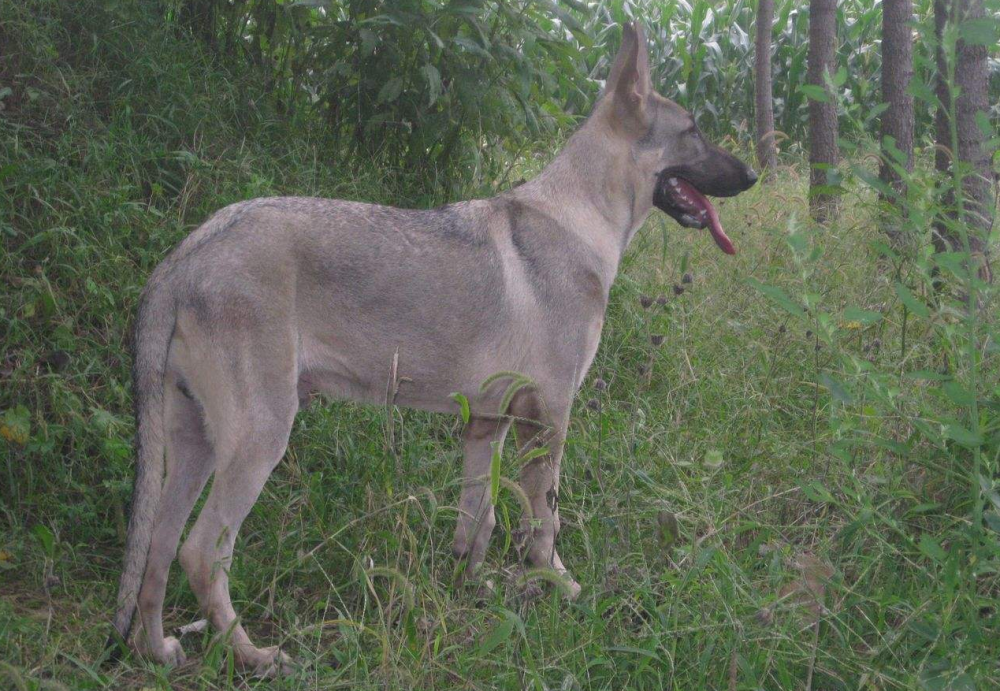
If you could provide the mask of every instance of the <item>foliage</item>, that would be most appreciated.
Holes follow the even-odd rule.
[[[926,156],[913,173],[906,171],[906,158],[890,146],[886,154],[865,141],[842,143],[856,162],[884,157],[906,184],[904,193],[897,193],[862,163],[854,163],[850,176],[887,200],[872,212],[904,233],[891,247],[880,239],[869,246],[886,289],[882,300],[854,304],[830,299],[815,281],[829,260],[823,229],[790,219],[785,239],[799,276],[785,276],[786,287],[753,281],[753,285],[814,339],[813,377],[817,390],[813,418],[815,459],[850,470],[850,480],[833,487],[821,479],[802,486],[808,497],[843,512],[850,523],[840,532],[841,549],[848,551],[869,539],[887,540],[918,559],[928,578],[938,584],[943,596],[927,600],[915,617],[927,637],[920,680],[924,688],[973,688],[975,684],[963,657],[952,643],[956,637],[975,646],[982,636],[982,618],[1000,586],[1000,397],[997,307],[1000,289],[982,279],[981,258],[970,254],[969,235],[980,228],[965,221],[962,177],[977,173],[965,162],[955,162],[945,175],[931,167]],[[864,475],[910,467],[922,476],[915,482],[905,480],[891,512],[883,514]],[[979,33],[963,23],[944,30],[944,56],[954,66],[956,38],[985,45],[992,42],[995,30]],[[956,251],[934,250],[930,230],[936,222],[959,240]],[[950,83],[951,102],[940,104],[933,94],[920,94],[930,109],[944,108],[955,118],[954,79]],[[998,144],[987,118],[979,120],[992,149]],[[820,390],[828,398],[820,418]],[[945,146],[958,151],[957,134]]]
[[[134,658],[112,668],[100,664],[121,556],[132,465],[127,336],[141,285],[169,248],[213,211],[232,201],[268,194],[311,194],[407,204],[440,202],[485,191],[486,171],[442,189],[405,170],[391,151],[356,148],[351,131],[331,132],[280,68],[243,62],[243,47],[229,49],[221,18],[215,32],[179,30],[188,15],[163,13],[159,2],[0,3],[0,459],[0,685],[19,689],[224,688],[805,688],[966,689],[1000,686],[998,471],[1000,404],[996,288],[979,285],[960,255],[933,253],[926,236],[932,220],[948,212],[926,147],[919,147],[901,218],[910,242],[886,248],[874,193],[873,151],[861,136],[847,152],[844,215],[822,231],[807,224],[806,179],[791,157],[773,181],[719,206],[740,255],[724,258],[707,238],[654,215],[626,257],[611,297],[602,346],[573,414],[561,488],[561,553],[586,590],[575,604],[550,595],[526,602],[514,531],[522,508],[510,484],[517,464],[510,447],[495,463],[498,527],[486,567],[496,591],[486,597],[454,587],[450,544],[460,472],[460,420],[394,410],[392,448],[386,410],[338,403],[312,407],[299,416],[289,450],[242,531],[229,578],[242,619],[262,643],[284,646],[303,666],[282,682],[257,682],[233,670],[225,646],[208,634],[184,636],[193,664],[171,672]],[[716,103],[720,130],[738,132],[745,75],[675,65],[661,46],[659,69],[681,73],[692,104]],[[593,4],[572,10],[595,45],[580,56],[586,78],[602,78],[621,16],[639,4]],[[556,146],[517,132],[494,140],[513,176],[531,172]],[[749,34],[749,12],[717,2],[701,19],[704,61],[727,46],[723,10]],[[199,616],[190,588],[174,569],[165,612],[170,631]],[[849,73],[836,80],[848,134],[870,127]],[[669,27],[691,25],[695,9],[679,1]],[[584,103],[553,96],[566,112],[585,113]],[[957,292],[937,293],[935,280],[949,275]],[[521,145],[538,148],[540,158],[513,156]],[[575,81],[592,100],[596,83]]]
[[[571,125],[597,94],[619,41],[621,22],[634,19],[647,27],[655,83],[661,92],[697,113],[703,128],[717,137],[731,135],[745,144],[752,136],[754,3],[750,0],[703,1],[633,0],[487,2],[478,0],[445,0],[295,2],[288,0],[257,0],[236,4],[211,0],[174,0],[174,7],[205,6],[205,12],[188,12],[193,29],[201,33],[206,12],[214,12],[213,44],[217,52],[239,53],[248,63],[261,66],[273,98],[289,113],[308,111],[353,147],[349,150],[380,151],[398,166],[418,169],[431,181],[459,179],[479,181],[496,176],[497,166],[543,134]],[[844,135],[878,135],[881,5],[870,0],[846,0],[838,6],[837,23]],[[773,33],[774,107],[779,139],[793,152],[804,146],[807,120],[806,77],[808,5],[797,0],[777,0]],[[913,93],[919,96],[933,91],[934,59],[927,40],[916,41]],[[914,2],[914,31],[917,36],[933,35],[933,0]],[[933,111],[926,107],[917,110],[916,138],[933,133]],[[1000,59],[991,61],[993,103],[1000,104]],[[182,22],[184,13],[175,9],[167,18]],[[1000,120],[1000,105],[995,105],[991,117]]]
[[[746,143],[752,135],[753,88],[752,75],[755,4],[749,0],[727,0],[723,2],[661,2],[653,0],[608,0],[591,4],[587,28],[595,37],[595,49],[587,52],[591,75],[604,69],[614,43],[615,26],[631,18],[642,22],[650,29],[651,61],[659,90],[698,114],[703,128],[717,136],[731,134]],[[843,134],[852,138],[862,133],[877,137],[878,115],[881,111],[880,72],[881,5],[870,0],[844,0],[837,7],[838,60],[844,85],[841,107]],[[808,42],[808,3],[792,0],[776,0],[772,48],[775,120],[785,148],[794,151],[804,146],[807,126],[806,65]],[[915,70],[913,91],[919,95],[933,90],[934,56],[926,40],[915,41]],[[914,1],[914,32],[917,37],[933,35],[933,0]],[[933,134],[933,111],[927,106],[917,112],[917,138]],[[1000,60],[993,59],[990,66],[992,103],[1000,103]],[[1000,119],[1000,105],[995,105],[990,115],[995,120]],[[995,22],[1000,9],[993,8]]]
[[[572,123],[565,110],[589,103],[592,95],[579,70],[579,49],[589,47],[591,41],[569,12],[556,4],[531,0],[503,1],[457,0],[358,0],[323,2],[256,0],[239,4],[179,1],[167,19],[202,27],[207,15],[213,17],[211,42],[216,53],[236,55],[261,69],[272,100],[288,118],[305,110],[317,125],[328,129],[338,150],[349,156],[382,157],[420,176],[426,191],[436,189],[440,182],[493,180],[500,172],[496,166],[525,145]],[[193,4],[208,9],[183,12]]]

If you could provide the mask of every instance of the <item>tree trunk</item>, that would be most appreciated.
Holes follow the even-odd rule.
[[[825,102],[809,99],[810,170],[810,212],[817,221],[823,222],[835,213],[837,197],[824,188],[834,183],[830,175],[836,167],[839,160],[837,141],[838,130],[837,111],[834,95],[827,89],[828,98]],[[826,75],[834,76],[836,69],[836,0],[810,0],[809,17],[808,83],[826,88]]]
[[[883,0],[882,49],[881,81],[883,102],[888,105],[881,118],[882,158],[879,175],[881,180],[895,192],[891,197],[879,195],[883,202],[895,204],[900,212],[894,219],[899,220],[905,212],[902,202],[906,193],[906,186],[897,170],[902,168],[911,173],[913,165],[914,102],[908,90],[913,74],[913,53],[911,29],[909,23],[912,18],[912,0]],[[885,230],[893,244],[899,244],[901,230],[891,217],[885,220]],[[890,141],[898,153],[891,151]]]
[[[770,177],[777,165],[777,157],[774,129],[771,62],[770,56],[774,7],[774,0],[759,0],[756,22],[755,53],[755,111],[758,160],[764,181]]]
[[[179,19],[181,24],[189,29],[192,33],[203,41],[208,46],[214,50],[216,45],[215,5],[213,0],[187,0],[179,7]]]
[[[941,105],[936,116],[937,144],[935,160],[937,170],[942,173],[942,184],[946,186],[943,202],[947,208],[947,217],[939,218],[934,227],[934,243],[938,251],[966,251],[960,227],[967,230],[968,249],[980,264],[979,275],[986,280],[993,280],[987,254],[988,237],[992,227],[991,168],[984,135],[976,121],[976,114],[988,112],[988,94],[987,46],[983,45],[970,45],[958,39],[953,57],[944,45],[948,34],[954,26],[971,19],[980,19],[985,16],[983,0],[934,0],[938,71],[937,94]],[[958,181],[951,163],[956,156],[960,164]]]

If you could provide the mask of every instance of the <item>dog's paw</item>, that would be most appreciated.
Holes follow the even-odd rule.
[[[187,658],[179,641],[174,637],[164,637],[159,645],[155,645],[148,641],[145,636],[140,633],[136,637],[133,644],[135,652],[140,656],[160,665],[171,667],[177,667],[186,663]]]
[[[560,575],[562,575],[566,582],[563,592],[566,599],[572,601],[577,599],[581,592],[582,588],[579,583],[566,572]]]
[[[520,600],[528,602],[540,598],[545,592],[545,586],[556,589],[567,600],[573,601],[580,595],[582,588],[565,569],[555,569],[542,567],[523,571],[518,575],[517,581],[520,587]]]
[[[276,646],[258,649],[244,661],[244,666],[252,671],[254,676],[260,678],[271,679],[290,675],[295,670],[295,665],[290,657]]]
[[[162,651],[153,656],[157,663],[173,667],[177,667],[186,663],[186,656],[180,643],[176,637],[164,637]]]

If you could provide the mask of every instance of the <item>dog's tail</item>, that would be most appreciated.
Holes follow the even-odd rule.
[[[159,508],[165,464],[164,419],[164,378],[167,356],[176,321],[176,309],[173,297],[154,273],[141,299],[133,334],[133,395],[136,426],[136,465],[125,551],[113,630],[106,646],[111,650],[110,660],[117,660],[120,642],[127,641],[137,605],[138,595],[146,567],[155,519]]]

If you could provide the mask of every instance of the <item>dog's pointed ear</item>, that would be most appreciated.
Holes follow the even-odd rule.
[[[648,50],[643,30],[639,24],[630,22],[623,25],[623,34],[622,43],[611,69],[605,88],[606,93],[611,95],[616,101],[628,111],[639,113],[644,105],[646,97],[651,90],[651,84],[648,57]]]

